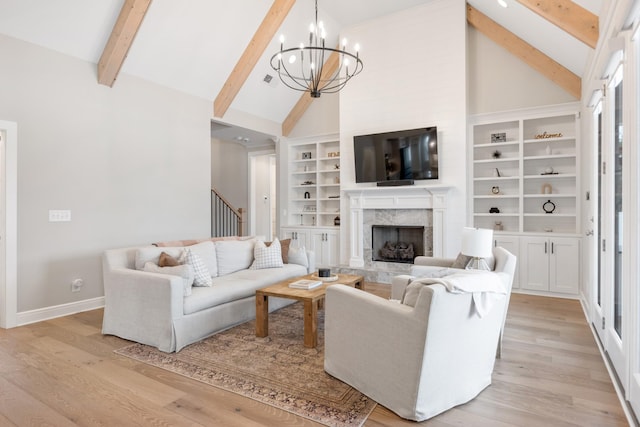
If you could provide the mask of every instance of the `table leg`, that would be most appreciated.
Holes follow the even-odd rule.
[[[268,296],[256,293],[256,337],[264,337],[268,336]]]
[[[304,301],[304,346],[310,348],[315,348],[317,345],[317,312],[318,306],[317,301],[309,300]]]

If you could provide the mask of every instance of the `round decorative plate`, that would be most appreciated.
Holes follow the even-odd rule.
[[[335,275],[328,277],[320,277],[315,274],[312,274],[312,278],[315,279],[320,280],[324,282],[328,282],[337,281],[339,276]]]

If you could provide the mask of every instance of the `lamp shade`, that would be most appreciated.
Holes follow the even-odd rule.
[[[487,229],[464,227],[462,235],[462,246],[461,253],[467,256],[478,258],[484,258],[492,256],[492,251],[493,229]]]

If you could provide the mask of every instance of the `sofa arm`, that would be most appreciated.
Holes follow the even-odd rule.
[[[399,275],[392,278],[391,289],[391,295],[390,299],[397,300],[401,301],[405,290],[411,281],[415,279],[415,277],[411,275]]]
[[[111,269],[105,268],[103,272],[105,299],[102,333],[115,335],[120,337],[156,347],[163,351],[175,351],[175,345],[173,331],[173,320],[183,316],[183,279],[178,276],[169,275],[140,271],[127,268],[119,268]]]

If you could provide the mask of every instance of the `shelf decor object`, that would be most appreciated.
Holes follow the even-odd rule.
[[[330,48],[325,46],[326,32],[322,21],[318,22],[318,4],[315,0],[315,22],[310,24],[308,44],[304,44],[291,48],[284,49],[284,36],[280,35],[280,50],[271,57],[270,64],[284,85],[294,90],[308,92],[312,98],[318,98],[323,93],[334,93],[340,91],[350,79],[361,72],[364,66],[359,56],[359,45],[355,44],[354,48],[355,54],[347,51],[347,40],[343,39],[341,48]],[[336,53],[338,57],[337,70],[330,70],[330,65],[324,71],[325,60]]]
[[[500,132],[502,133],[492,133],[491,136],[491,143],[507,142],[506,141],[506,133],[504,132]]]
[[[555,138],[559,138],[563,137],[563,134],[561,132],[553,133],[547,133],[546,131],[540,134],[536,134],[534,137],[534,139],[544,139]]]
[[[462,234],[462,242],[461,253],[472,258],[465,267],[466,269],[491,270],[490,269],[485,260],[486,257],[492,256],[493,234],[493,230],[487,229],[464,227]]]
[[[547,200],[542,206],[544,212],[548,214],[553,213],[556,208],[556,206],[551,200]]]

